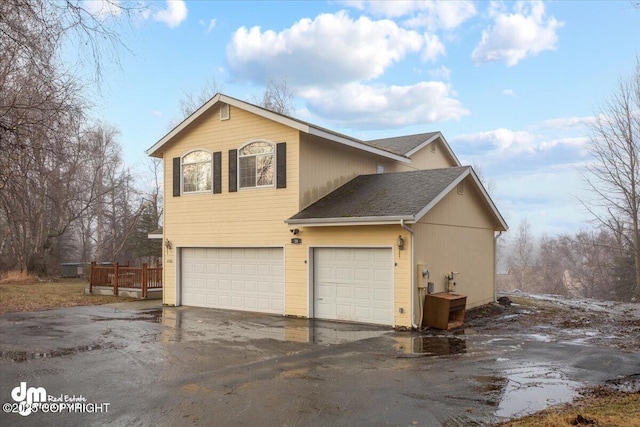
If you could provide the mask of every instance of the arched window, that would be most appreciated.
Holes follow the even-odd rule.
[[[247,144],[238,151],[239,163],[239,178],[240,188],[270,187],[274,185],[275,153],[274,145],[272,143],[260,141]]]
[[[212,191],[212,153],[202,150],[198,150],[189,153],[182,157],[182,167],[183,193],[190,193]]]

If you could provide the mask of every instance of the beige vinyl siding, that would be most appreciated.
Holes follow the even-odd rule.
[[[337,143],[325,140],[311,135],[301,134],[300,143],[300,168],[302,172],[300,178],[300,208],[303,209],[342,185],[359,175],[376,173],[377,163],[381,157]]]
[[[411,327],[411,235],[397,224],[387,226],[353,226],[331,227],[301,227],[298,237],[302,239],[303,244],[287,244],[285,248],[286,263],[285,280],[288,289],[286,305],[287,314],[292,314],[307,317],[313,295],[311,287],[313,279],[310,272],[310,264],[312,257],[309,248],[318,247],[370,247],[393,248],[394,272],[394,313],[396,326]],[[399,251],[396,245],[399,234],[405,239],[405,250]],[[403,314],[399,313],[399,308],[403,308]]]
[[[494,274],[495,270],[494,259],[494,226],[491,217],[481,202],[480,195],[468,177],[464,182],[464,191],[461,196],[455,188],[415,225],[416,251],[416,264],[424,264],[430,273],[429,281],[434,282],[436,292],[446,292],[445,275],[452,271],[460,272],[455,278],[457,284],[456,292],[467,295],[467,309],[493,301],[494,297]]]
[[[218,106],[203,115],[166,147],[164,152],[165,184],[164,238],[172,242],[172,250],[164,249],[164,304],[176,304],[177,252],[178,247],[282,247],[291,235],[283,220],[298,212],[298,131],[239,109],[230,106],[230,120],[221,121]],[[228,151],[239,147],[250,141],[262,139],[276,143],[287,142],[287,189],[270,188],[239,190],[233,194],[228,192]],[[190,151],[198,148],[222,152],[222,194],[203,193],[172,197],[172,158],[181,156]],[[286,295],[289,290],[285,288],[285,307]]]
[[[402,172],[406,171],[419,170],[443,168],[457,166],[457,164],[445,148],[441,140],[437,139],[412,155],[410,164],[406,164],[399,162],[394,162],[391,167],[394,172]],[[434,151],[432,151],[432,147],[436,147]]]

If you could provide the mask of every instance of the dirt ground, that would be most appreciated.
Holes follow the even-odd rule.
[[[84,288],[89,285],[85,279],[61,279],[57,281],[40,281],[34,279],[29,281],[11,281],[0,283],[0,314],[18,312],[47,310],[51,309],[76,306],[99,305],[134,300],[129,298],[100,295],[84,295]]]
[[[508,307],[497,304],[491,304],[467,311],[465,327],[482,327],[485,331],[497,330],[518,333],[528,329],[532,334],[539,334],[541,341],[552,335],[557,340],[583,341],[594,344],[612,346],[629,351],[640,351],[640,304],[580,299],[566,299],[550,295],[528,295],[516,292],[498,295],[508,297],[513,303]]]
[[[498,331],[519,334],[526,329],[544,341],[548,339],[559,340],[565,339],[574,342],[615,347],[629,352],[640,352],[640,304],[634,304],[578,299],[568,300],[548,295],[527,295],[515,292],[501,295],[507,297],[511,303],[508,307],[497,304],[491,304],[467,311],[465,327],[476,327],[485,331]],[[500,427],[553,427],[579,425],[634,427],[640,426],[640,365],[637,374],[606,381],[604,385],[582,387],[572,402],[556,405],[524,417],[499,424]]]

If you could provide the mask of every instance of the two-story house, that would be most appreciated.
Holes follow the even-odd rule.
[[[164,160],[164,304],[220,308],[415,328],[421,321],[421,301],[427,282],[434,282],[436,292],[445,290],[447,273],[456,272],[456,292],[467,295],[467,308],[493,302],[495,289],[495,237],[508,227],[470,166],[462,166],[440,132],[363,141],[226,96],[219,93],[147,150],[148,155]]]

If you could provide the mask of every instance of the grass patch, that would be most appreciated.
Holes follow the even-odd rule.
[[[15,312],[32,311],[37,311],[75,306],[96,305],[136,300],[133,298],[119,297],[103,295],[84,295],[84,288],[89,285],[84,279],[67,279],[59,282],[4,281],[0,285],[0,314]]]
[[[640,393],[625,393],[596,387],[595,392],[588,393],[573,403],[550,408],[522,418],[496,425],[500,427],[550,427],[593,426],[622,427],[640,427]]]

